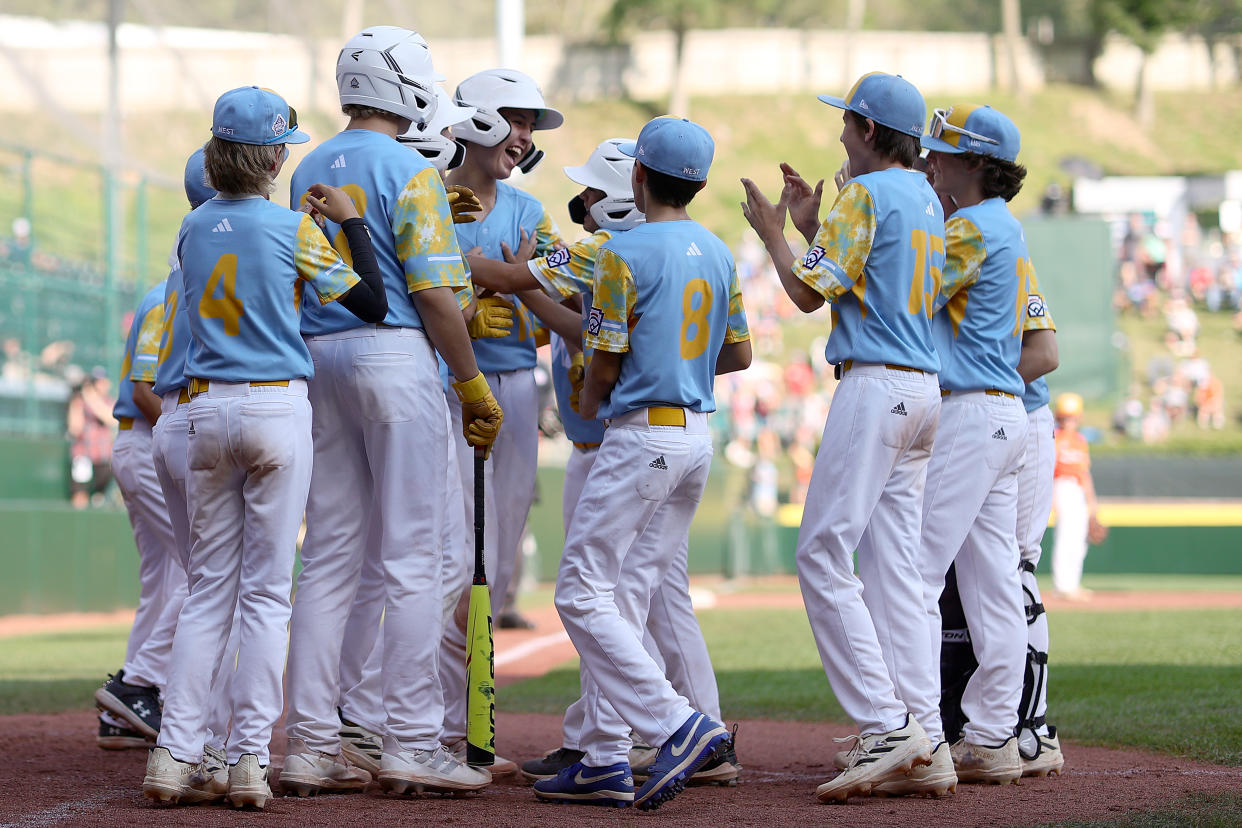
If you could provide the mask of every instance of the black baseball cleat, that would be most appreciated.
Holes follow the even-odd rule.
[[[534,781],[554,778],[561,770],[569,767],[582,760],[585,754],[581,751],[560,747],[541,758],[526,761],[521,766],[522,775],[529,780]]]
[[[105,750],[148,749],[152,746],[153,742],[137,731],[126,727],[110,724],[100,717],[97,738],[97,746]]]
[[[121,719],[134,730],[143,736],[153,740],[158,736],[162,715],[158,688],[129,684],[123,680],[124,674],[122,670],[110,676],[108,680],[94,695],[96,706]]]
[[[711,758],[688,780],[687,784],[693,786],[703,785],[736,786],[742,767],[736,755],[736,736],[739,725],[735,724],[728,737]]]

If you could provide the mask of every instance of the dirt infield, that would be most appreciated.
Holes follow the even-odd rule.
[[[1067,774],[1060,778],[1023,780],[1020,786],[959,786],[957,795],[941,800],[854,799],[847,805],[819,805],[814,798],[815,786],[830,775],[831,737],[847,735],[847,727],[770,721],[741,721],[738,739],[744,777],[736,788],[692,788],[654,814],[538,803],[525,783],[512,779],[499,780],[483,794],[460,799],[433,797],[406,800],[374,791],[362,795],[273,800],[262,814],[236,813],[223,806],[157,807],[143,800],[140,789],[145,757],[143,750],[109,754],[93,746],[94,714],[84,711],[48,716],[5,717],[6,755],[3,770],[5,796],[0,801],[0,826],[98,825],[125,828],[147,824],[190,826],[240,825],[299,826],[311,825],[368,826],[396,820],[492,826],[580,826],[652,819],[685,826],[837,824],[841,825],[1001,826],[1046,824],[1055,821],[1116,818],[1128,811],[1160,808],[1190,793],[1217,794],[1242,791],[1242,769],[1207,765],[1145,753],[1066,745]],[[557,745],[560,720],[553,715],[500,715],[497,722],[498,746],[503,753],[524,760]]]
[[[263,814],[237,813],[223,806],[157,807],[143,799],[140,789],[146,751],[104,752],[94,745],[95,713],[84,710],[60,714],[1,717],[6,741],[5,759],[0,762],[0,826],[98,825],[131,827],[142,824],[197,826],[262,824],[272,826],[338,825],[349,828],[399,820],[494,826],[564,826],[568,828],[651,819],[688,826],[831,824],[843,826],[913,825],[930,826],[1029,826],[1068,820],[1113,820],[1128,812],[1158,809],[1191,794],[1242,793],[1242,769],[1204,764],[1145,752],[1066,745],[1067,767],[1063,778],[1023,780],[1019,786],[960,786],[956,795],[942,800],[855,799],[845,806],[824,806],[815,801],[814,788],[832,774],[833,737],[848,736],[848,726],[767,721],[741,721],[737,749],[745,770],[736,788],[693,788],[654,814],[538,803],[524,781],[500,778],[485,793],[460,799],[435,797],[408,799],[385,795],[376,788],[363,795],[273,800]],[[538,625],[533,631],[497,631],[497,683],[502,685],[541,674],[575,656],[552,607],[527,613]],[[1049,601],[1049,607],[1100,610],[1242,607],[1242,593],[1098,593],[1088,604]],[[520,760],[540,755],[559,744],[559,716],[500,713],[497,718],[497,747],[503,755]],[[734,594],[704,593],[699,605],[720,608],[784,608],[801,604],[797,592],[782,591]],[[9,630],[0,622],[0,637],[47,627],[24,620]],[[273,767],[281,763],[283,732],[273,742]],[[110,614],[95,623],[124,621]],[[70,619],[59,619],[57,628],[68,628]]]

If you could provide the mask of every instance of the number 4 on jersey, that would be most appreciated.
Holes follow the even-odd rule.
[[[244,313],[243,302],[235,296],[237,268],[237,255],[230,253],[221,256],[217,261],[208,279],[202,296],[198,304],[199,316],[205,319],[223,319],[225,335],[230,336],[238,336],[240,332],[240,319]],[[217,298],[216,293],[219,289],[223,295]]]

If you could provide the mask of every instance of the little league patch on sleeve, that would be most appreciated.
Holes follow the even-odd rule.
[[[595,336],[599,334],[601,329],[604,317],[603,310],[597,307],[592,307],[589,314],[587,326],[587,331],[590,335]]]
[[[813,246],[806,254],[803,261],[803,267],[807,269],[813,269],[823,258],[826,252],[821,246]]]
[[[558,248],[547,256],[547,265],[554,268],[562,266],[568,263],[571,259],[571,255],[568,248]]]
[[[1046,305],[1041,295],[1037,294],[1029,294],[1027,301],[1027,316],[1030,318],[1042,318],[1046,316]]]

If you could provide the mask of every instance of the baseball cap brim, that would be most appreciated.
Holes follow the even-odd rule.
[[[844,98],[834,96],[824,95],[818,95],[817,99],[824,103],[837,108],[850,110],[851,108]]]
[[[564,124],[564,115],[558,110],[550,108],[539,109],[533,129],[538,130],[556,129]]]
[[[273,143],[281,143],[298,144],[310,141],[310,136],[299,128],[295,128],[281,136],[279,140]]]
[[[617,144],[618,151],[630,157],[637,157],[637,141],[626,141]]]
[[[935,152],[939,152],[949,154],[964,154],[966,150],[948,143],[942,139],[925,135],[921,137],[921,144],[924,149]]]

